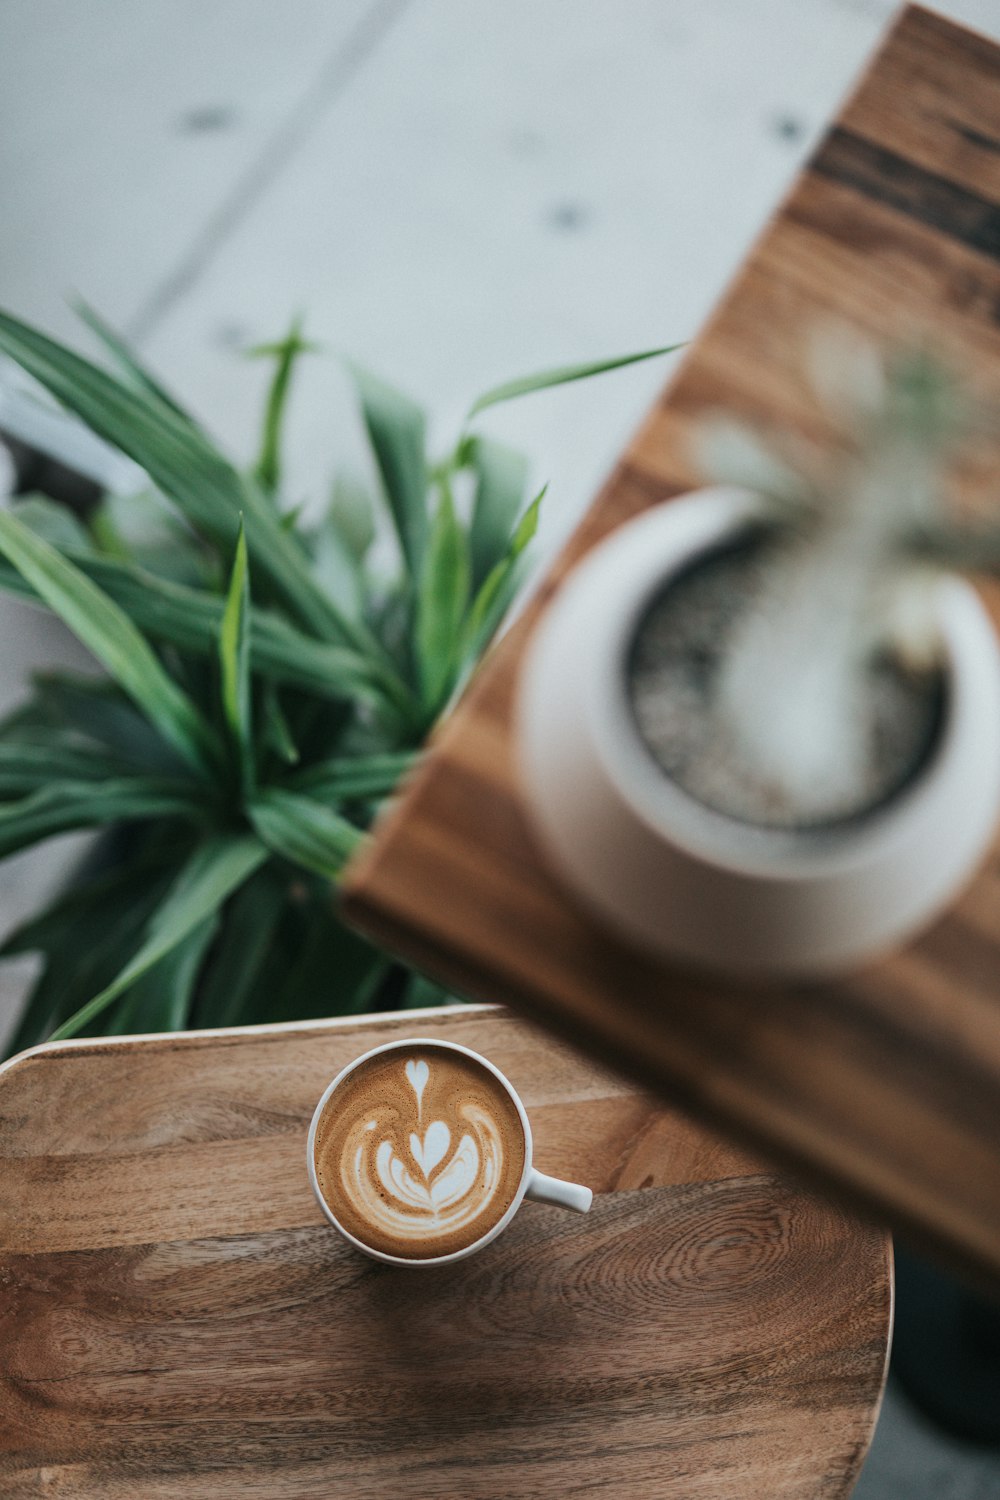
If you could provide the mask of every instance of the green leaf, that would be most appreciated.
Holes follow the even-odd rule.
[[[0,549],[42,598],[104,666],[174,748],[191,766],[205,771],[218,761],[219,746],[214,733],[195,705],[166,674],[148,644],[125,613],[76,567],[9,513],[0,513]]]
[[[268,952],[287,897],[287,883],[281,880],[272,865],[265,865],[247,880],[228,901],[223,912],[220,935],[210,957],[197,997],[195,1019],[198,1027],[223,1027],[239,1024],[243,1018],[244,1005]]]
[[[369,701],[398,701],[394,680],[385,677],[378,665],[351,647],[317,642],[274,614],[255,608],[250,614],[251,656],[254,669],[324,697],[362,696]],[[150,627],[189,649],[201,649],[201,636],[195,637],[194,625],[217,631],[221,607],[213,597],[188,590],[150,590],[147,597],[156,604],[155,617],[150,619]],[[185,639],[180,639],[182,613],[186,612],[190,625]],[[125,593],[125,582],[119,573],[115,587]],[[130,603],[136,596],[136,587],[127,590]],[[140,588],[144,579],[135,580]]]
[[[116,836],[112,834],[99,841],[95,851],[84,860],[73,881],[59,891],[49,905],[17,926],[7,937],[0,948],[0,959],[31,953],[67,949],[67,935],[75,923],[94,924],[103,906],[109,910],[131,891],[148,882],[148,877],[162,878],[158,862],[154,869],[145,853],[126,855],[105,865],[105,854],[110,859]],[[98,868],[91,867],[91,859],[96,857]],[[83,954],[72,954],[75,961]]]
[[[88,518],[89,539],[98,554],[146,569],[155,576],[164,577],[180,584],[217,590],[221,572],[212,548],[188,524],[168,499],[151,485],[137,493],[122,496],[109,491]],[[60,545],[60,549],[76,561],[81,550],[77,547]]]
[[[443,986],[421,974],[415,972],[410,975],[402,1007],[409,1009],[419,1009],[460,1003],[459,998]]]
[[[195,984],[207,951],[218,926],[218,913],[213,913],[139,979],[123,996],[112,1017],[103,1029],[109,1035],[165,1032],[185,1029],[189,1024]]]
[[[284,339],[274,343],[257,346],[249,351],[251,356],[275,359],[275,368],[266,401],[260,452],[254,468],[255,477],[265,490],[273,494],[279,489],[281,474],[281,444],[285,412],[293,373],[301,353],[317,351],[318,346],[302,338],[302,319],[296,317]]]
[[[509,554],[514,560],[521,555],[533,539],[537,532],[540,509],[548,488],[547,482],[537,494],[517,524],[511,539]]]
[[[307,794],[324,802],[380,797],[393,793],[400,780],[412,770],[421,757],[415,750],[348,757],[336,757],[311,765],[289,780],[289,789]]]
[[[310,538],[315,574],[330,595],[349,618],[360,620],[365,616],[365,581],[363,568],[330,520],[326,518]]]
[[[123,859],[102,875],[86,878],[82,876],[40,915],[25,924],[9,937],[0,953],[3,957],[36,951],[44,956],[44,967],[27,1000],[10,1043],[9,1056],[41,1041],[53,1026],[66,1018],[117,972],[139,940],[143,928],[163,894],[170,877],[161,860],[152,865],[146,856]]]
[[[243,787],[248,787],[253,781],[253,761],[250,699],[249,612],[249,579],[245,532],[241,524],[219,638],[219,656],[221,676],[221,692],[224,717],[238,754]]]
[[[276,1022],[360,1013],[367,1009],[391,961],[370,943],[344,926],[331,909],[311,914],[307,936],[269,1007],[269,1019]]]
[[[477,435],[466,440],[462,447],[462,458],[475,472],[477,484],[469,534],[469,542],[473,590],[478,589],[491,569],[505,554],[514,522],[522,504],[528,468],[527,460],[514,449],[493,440]]]
[[[539,390],[566,384],[674,352],[683,347],[682,343],[675,344],[615,358],[575,365],[559,367],[505,382],[491,389],[478,398],[468,413],[470,419],[487,408]]]
[[[21,321],[0,312],[0,348],[100,436],[136,461],[193,525],[229,557],[235,543],[240,513],[246,512],[249,547],[260,576],[266,579],[292,615],[325,639],[345,640],[378,658],[377,643],[340,614],[313,579],[307,559],[296,538],[284,532],[272,506],[252,482],[245,481],[197,428],[145,392],[132,389]]]
[[[53,1041],[74,1036],[205,921],[267,858],[267,851],[255,837],[218,836],[208,840],[194,852],[149,924],[144,942],[115,979],[54,1032]]]
[[[489,641],[509,601],[518,561],[536,533],[541,505],[547,490],[546,484],[534,499],[519,522],[510,541],[506,554],[491,570],[474,599],[465,628],[464,654],[477,656]]]
[[[315,909],[315,899],[308,890],[309,883],[315,878],[299,870],[289,871],[284,861],[275,861],[269,868],[279,872],[283,889],[278,907],[279,917],[266,948],[262,950],[258,967],[248,978],[246,989],[240,1000],[238,1023],[242,1025],[269,1023],[273,1017],[275,996],[308,939],[310,921]],[[324,897],[329,901],[329,885],[323,882]]]
[[[251,658],[253,670],[328,699],[360,697],[378,707],[390,704],[408,717],[417,717],[416,705],[394,675],[386,676],[376,662],[349,647],[317,641],[271,613],[255,607],[251,612]],[[218,596],[161,578],[141,568],[104,557],[74,552],[71,560],[129,615],[133,622],[150,637],[207,657],[216,651],[224,604]],[[37,593],[21,575],[0,558],[0,588],[24,598],[37,599]]]
[[[461,638],[461,627],[468,601],[470,569],[466,536],[457,520],[449,492],[444,490],[440,499],[419,583],[415,632],[421,695],[426,709],[435,712],[449,694]]]
[[[363,562],[375,539],[375,525],[374,510],[365,486],[348,471],[341,471],[336,476],[327,515],[331,525],[349,552],[358,564]]]
[[[477,624],[470,621],[467,646],[464,657],[464,664],[467,669],[474,668],[492,642],[528,575],[527,559],[522,557],[515,560],[504,572],[498,581],[498,586]]]
[[[152,375],[142,365],[125,340],[84,299],[78,298],[73,301],[74,311],[95,335],[127,383],[139,391],[152,398],[191,425],[196,426],[192,418]]]
[[[298,793],[272,788],[257,793],[247,810],[251,823],[261,839],[272,852],[320,875],[335,878],[365,837],[356,827],[322,803]]]
[[[80,782],[86,780],[102,782],[110,775],[127,775],[130,768],[121,763],[115,764],[104,751],[77,742],[63,731],[56,728],[52,732],[34,737],[24,735],[8,740],[0,739],[0,797],[25,794],[59,781]]]
[[[54,501],[43,495],[31,495],[24,498],[17,498],[10,506],[11,513],[26,527],[61,552],[76,551],[86,555],[94,552],[94,546],[91,538],[83,524],[67,505]]]
[[[90,532],[88,540],[96,550],[109,556],[128,561],[130,553],[127,545],[119,530],[107,504],[105,498],[92,513],[90,519]],[[68,552],[66,545],[61,545],[60,550]]]
[[[264,740],[266,745],[276,753],[286,765],[296,765],[300,759],[300,753],[280,701],[276,687],[271,681],[265,681],[262,694]]]
[[[37,979],[26,997],[15,1027],[3,1056],[6,1061],[19,1053],[44,1041],[52,1026],[61,1018],[60,1003],[69,991],[65,984],[55,982],[47,968]]]
[[[122,778],[110,778],[96,784],[93,780],[64,780],[51,783],[11,802],[0,804],[0,859],[52,836],[77,829],[130,820],[173,817],[193,821],[204,820],[205,807],[192,783],[136,775]]]
[[[427,505],[427,478],[425,458],[425,420],[422,411],[407,397],[357,365],[351,365],[350,370],[359,396],[363,418],[375,457],[405,562],[413,579],[419,576],[428,534]]]
[[[186,772],[185,762],[159,735],[147,719],[138,713],[116,684],[105,678],[93,678],[63,673],[51,673],[35,677],[33,699],[3,724],[3,734],[8,741],[32,740],[56,730],[65,731],[102,747],[109,753],[109,771],[116,764],[143,772],[176,777]]]
[[[246,502],[245,490],[232,466],[186,420],[146,393],[126,386],[105,371],[7,314],[0,313],[0,347],[100,436],[133,458],[163,490],[174,498],[193,523],[232,547],[240,505]]]

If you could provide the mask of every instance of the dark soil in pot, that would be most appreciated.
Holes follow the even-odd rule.
[[[866,746],[864,775],[849,796],[816,785],[806,806],[794,805],[749,769],[713,709],[718,672],[742,615],[758,598],[775,543],[764,533],[753,533],[711,553],[675,578],[647,609],[636,631],[627,667],[628,695],[639,735],[660,769],[698,802],[742,821],[769,828],[829,828],[855,820],[888,803],[903,790],[929,758],[938,739],[945,712],[945,687],[939,675],[913,677],[888,660],[873,660],[865,674],[861,731]]]

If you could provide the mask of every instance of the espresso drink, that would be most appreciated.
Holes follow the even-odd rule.
[[[315,1137],[315,1166],[321,1194],[344,1229],[371,1249],[415,1261],[449,1254],[474,1244],[498,1223],[517,1195],[525,1163],[525,1133],[517,1108],[507,1089],[488,1069],[461,1053],[427,1044],[379,1053],[348,1074],[326,1102]]]

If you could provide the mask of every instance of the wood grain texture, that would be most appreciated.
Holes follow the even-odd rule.
[[[420,771],[348,874],[346,910],[358,925],[470,995],[503,999],[744,1140],[773,1153],[930,1245],[972,1274],[1000,1283],[1000,848],[951,911],[908,950],[839,983],[752,990],[698,981],[629,950],[594,922],[550,875],[528,829],[514,762],[512,722],[520,663],[538,615],[572,564],[615,525],[698,481],[690,453],[692,426],[711,408],[724,407],[755,423],[824,436],[800,369],[806,332],[825,317],[843,318],[879,337],[929,335],[994,411],[1000,406],[1000,49],[918,8],[907,8],[844,110],[521,619],[482,669]],[[968,455],[956,477],[957,496],[994,489],[1000,453],[995,445]]]
[[[316,1500],[506,1500],[510,1497],[641,1496],[645,1500],[823,1500],[848,1494],[868,1446],[882,1388],[891,1316],[891,1270],[887,1238],[812,1196],[496,1007],[292,1027],[45,1047],[0,1071],[0,1492],[6,1500],[182,1500]],[[451,1038],[490,1055],[521,1090],[534,1125],[538,1166],[591,1183],[598,1195],[586,1218],[529,1203],[494,1246],[456,1267],[405,1271],[359,1257],[324,1222],[309,1190],[303,1155],[308,1121],[323,1087],[345,1062],[383,1040],[414,1034]]]

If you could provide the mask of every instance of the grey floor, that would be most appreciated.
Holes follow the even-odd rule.
[[[261,371],[239,351],[279,332],[298,309],[329,350],[355,354],[426,401],[443,448],[475,395],[500,379],[542,367],[688,338],[696,332],[894,12],[891,0],[526,0],[211,0],[0,0],[0,303],[86,347],[66,299],[80,292],[137,341],[149,359],[236,452],[247,455],[261,394]],[[550,481],[541,545],[544,554],[569,530],[666,373],[651,365],[491,412],[483,427],[530,453],[537,479]],[[858,1494],[864,1500],[977,1500],[1000,1495],[1000,1460],[942,1441],[891,1390]],[[335,359],[314,359],[299,389],[291,434],[293,495],[322,494],[336,453],[358,449],[357,424]],[[28,610],[0,603],[0,706],[15,699],[30,665],[74,656],[72,644]],[[0,930],[14,922],[65,869],[79,846],[67,842],[0,868]],[[947,0],[944,12],[1000,36],[1000,0]],[[0,1032],[24,981],[24,968],[0,972]]]
[[[1000,1495],[1000,1453],[950,1438],[920,1416],[891,1378],[873,1442],[854,1495],[854,1500],[997,1500]]]

